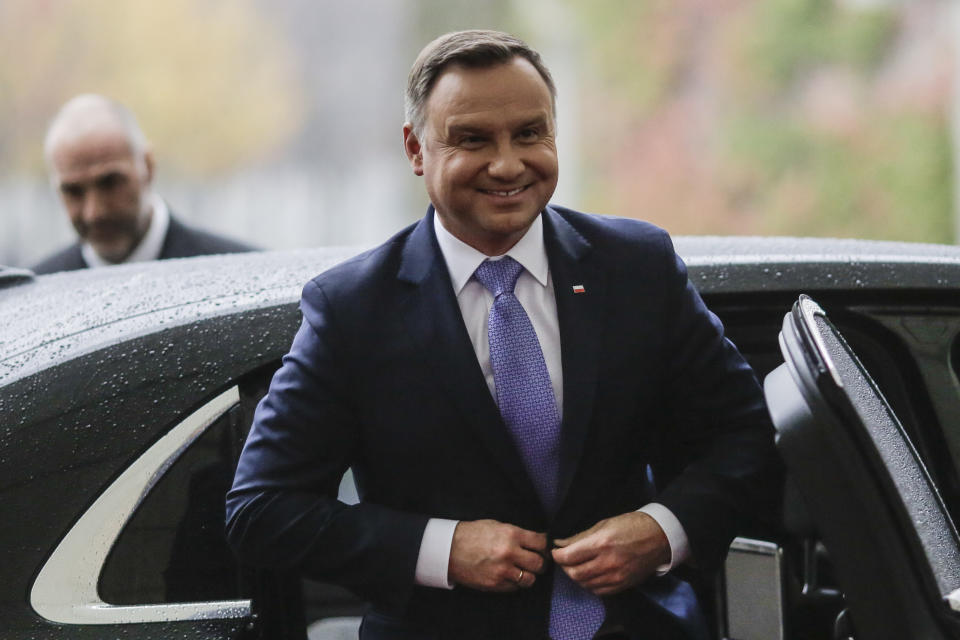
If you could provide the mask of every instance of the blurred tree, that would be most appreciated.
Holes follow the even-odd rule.
[[[905,20],[904,10],[892,7],[850,10],[831,0],[770,0],[752,5],[730,30],[729,49],[731,90],[723,155],[724,181],[741,206],[754,212],[758,232],[806,235],[834,235],[922,241],[952,242],[952,172],[947,93],[923,91],[923,85],[940,81],[935,65],[924,65],[925,76],[918,73],[910,90],[895,96],[886,90],[892,76],[905,70],[896,68],[898,48],[909,50],[909,34],[897,33]],[[919,100],[912,92],[928,94]]]
[[[586,31],[594,77],[621,100],[628,102],[638,118],[649,115],[657,106],[670,97],[683,73],[690,53],[686,50],[693,33],[692,26],[675,0],[610,0],[599,2],[584,0],[574,0],[573,4],[579,19],[580,27]]]
[[[494,29],[510,31],[511,22],[511,0],[488,0],[480,4],[472,0],[420,0],[412,6],[417,18],[411,22],[414,28],[410,38],[418,50],[435,38],[447,32],[468,29]]]
[[[585,178],[585,208],[649,219],[679,233],[749,233],[823,235],[952,242],[952,162],[948,116],[950,64],[949,31],[933,31],[946,5],[931,0],[864,8],[833,0],[646,0],[640,2],[567,0],[591,42],[602,43],[587,50],[588,85],[583,87],[585,155],[592,170]]]
[[[263,158],[294,135],[300,127],[302,112],[294,60],[281,37],[250,0],[127,0],[5,0],[0,3],[0,118],[19,126],[0,129],[0,170],[9,171],[12,166],[42,171],[41,143],[47,123],[61,104],[78,92],[104,93],[128,105],[136,113],[165,171],[206,175]]]
[[[861,72],[868,73],[874,71],[891,45],[891,38],[895,34],[897,14],[891,9],[845,10],[834,0],[767,0],[755,3],[745,15],[745,29],[740,34],[746,50],[749,73],[754,80],[767,81],[780,90],[786,89],[801,76],[803,72],[824,64],[838,64],[851,65]]]

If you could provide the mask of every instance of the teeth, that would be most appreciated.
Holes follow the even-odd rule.
[[[508,191],[498,191],[488,190],[488,193],[492,193],[492,194],[500,196],[507,197],[514,195],[522,191],[526,187],[521,187]]]

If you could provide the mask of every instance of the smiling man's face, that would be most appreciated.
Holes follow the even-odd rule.
[[[427,192],[444,226],[456,237],[487,255],[501,255],[515,244],[550,200],[557,184],[558,168],[551,94],[546,84],[532,64],[521,56],[487,69],[453,65],[438,77],[426,103],[424,127],[419,138],[409,125],[404,127],[405,147],[415,173],[424,176]]]

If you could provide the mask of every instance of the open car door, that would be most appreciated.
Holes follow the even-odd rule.
[[[866,370],[822,310],[811,298],[802,295],[784,321],[779,341],[785,362],[767,376],[763,387],[777,432],[777,447],[804,498],[826,546],[843,589],[855,640],[924,638],[929,639],[960,638],[960,538],[937,489],[902,426]]]

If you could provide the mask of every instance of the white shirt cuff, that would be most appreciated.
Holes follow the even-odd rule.
[[[422,537],[415,573],[415,583],[424,586],[446,589],[452,589],[454,585],[449,582],[448,571],[452,543],[454,532],[459,521],[436,518],[430,518],[427,524]]]
[[[687,536],[681,524],[674,514],[666,507],[658,503],[650,503],[637,510],[645,513],[654,519],[664,532],[667,538],[671,551],[671,559],[670,563],[658,566],[656,570],[657,575],[663,575],[689,558],[690,554],[689,543]]]

